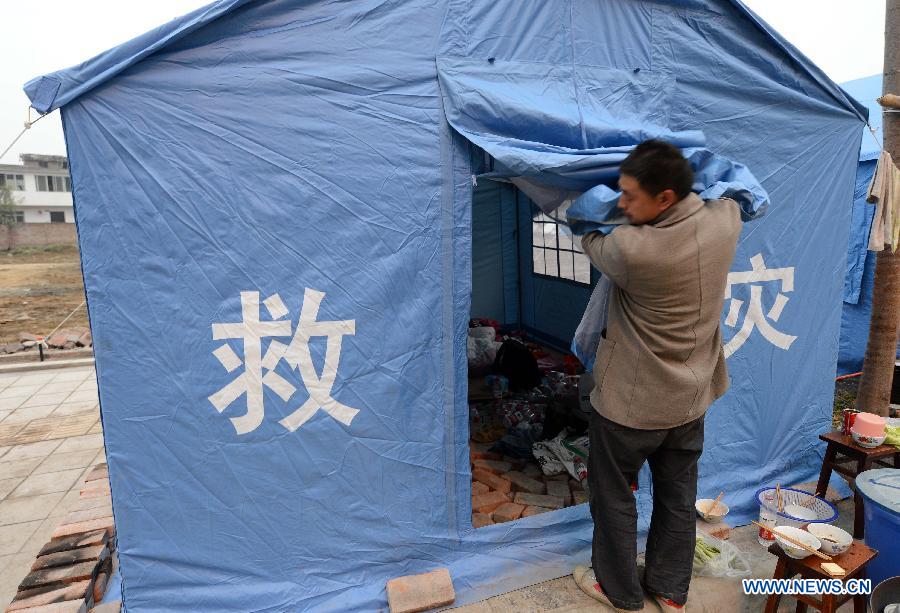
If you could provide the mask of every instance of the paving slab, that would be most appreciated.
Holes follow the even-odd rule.
[[[43,520],[39,520],[5,526],[0,526],[0,555],[7,555],[19,553],[22,547],[39,527]]]
[[[38,519],[46,519],[65,496],[65,491],[47,494],[17,498],[9,498],[0,502],[0,525],[8,525],[31,521]]]
[[[76,436],[68,438],[60,445],[58,452],[70,452],[86,450],[92,450],[96,451],[103,448],[103,439],[102,435],[96,434],[86,434],[88,435]]]
[[[89,467],[96,455],[95,450],[88,450],[69,452],[61,452],[57,450],[46,458],[34,469],[34,473],[37,474]]]
[[[57,492],[64,492],[70,490],[76,483],[76,479],[84,472],[80,469],[74,469],[49,473],[39,474],[33,474],[23,480],[21,484],[11,493],[7,497],[8,499],[52,493]]]
[[[84,487],[83,480],[96,463],[106,462],[100,425],[96,382],[93,367],[55,369],[38,372],[0,372],[0,609],[11,600],[20,581],[27,575],[36,556],[64,520],[81,502],[79,492]],[[95,502],[109,506],[108,496]]]

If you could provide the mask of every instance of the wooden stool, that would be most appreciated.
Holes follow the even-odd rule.
[[[851,436],[845,435],[841,432],[836,431],[818,436],[827,443],[827,447],[816,491],[824,498],[830,478],[833,471],[853,479],[860,473],[870,469],[875,465],[892,467],[885,459],[893,456],[893,467],[900,468],[900,451],[897,447],[890,445],[882,445],[873,449],[867,449],[859,446],[854,443]],[[855,513],[853,534],[854,538],[860,539],[864,537],[863,505],[862,499],[854,490]]]
[[[796,560],[785,554],[780,545],[776,543],[767,548],[769,552],[777,556],[779,559],[772,579],[789,579],[797,575],[804,579],[836,579],[824,571],[821,567],[823,560],[812,554],[803,560]],[[844,603],[852,599],[854,603],[854,613],[866,613],[867,595],[845,595],[823,594],[820,599],[807,595],[790,595],[798,600],[796,613],[805,613],[809,605],[824,613],[833,613]],[[862,543],[854,541],[849,550],[838,556],[834,556],[832,561],[845,569],[846,573],[840,580],[865,578],[865,568],[868,562],[879,553]],[[782,595],[772,594],[767,599],[765,613],[776,613]]]

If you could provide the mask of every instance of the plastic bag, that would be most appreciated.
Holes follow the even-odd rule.
[[[592,293],[584,314],[575,332],[571,348],[572,352],[581,362],[584,366],[586,371],[591,371],[599,345],[602,331],[606,328],[608,312],[609,297],[613,286],[610,280],[605,276],[601,276]]]
[[[581,480],[575,465],[576,456],[586,460],[588,455],[589,441],[587,436],[568,438],[569,432],[565,427],[557,436],[552,439],[538,442],[533,445],[532,452],[545,475],[552,476],[567,472],[572,478]]]
[[[701,539],[720,551],[719,555],[701,565],[694,563],[693,574],[697,576],[738,578],[751,576],[751,569],[749,557],[734,545],[711,536],[698,530],[697,535],[698,542]]]
[[[495,330],[491,327],[476,327],[469,328],[467,342],[467,356],[468,366],[470,371],[478,371],[489,370],[492,366],[496,357],[499,344],[495,342]]]

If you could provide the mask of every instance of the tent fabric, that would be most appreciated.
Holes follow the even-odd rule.
[[[740,208],[743,221],[750,221],[763,215],[769,203],[768,194],[748,169],[742,165],[728,160],[705,149],[689,148],[683,152],[695,172],[693,190],[704,200],[727,198],[734,200]],[[616,226],[627,222],[618,207],[620,193],[601,183],[576,198],[566,210],[566,220],[573,233],[580,236],[593,231],[599,231],[608,235]]]
[[[771,208],[740,240],[724,322],[733,388],[706,415],[706,451],[700,463],[700,495],[726,490],[733,520],[744,523],[758,512],[753,495],[761,483],[810,481],[822,464],[817,435],[829,427],[845,260],[828,246],[846,243],[863,110],[737,2],[702,0],[647,2],[362,0],[348,4],[307,0],[218,2],[83,64],[30,82],[25,89],[40,112],[61,108],[69,158],[117,532],[125,609],[179,611],[381,610],[386,606],[384,584],[390,578],[448,566],[460,605],[565,574],[589,559],[591,519],[584,505],[474,530],[471,525],[466,359],[472,283],[472,144],[449,124],[440,66],[521,66],[567,78],[594,116],[615,104],[595,88],[602,71],[667,78],[666,101],[652,121],[674,134],[704,133],[708,150],[746,165],[770,196]],[[586,305],[590,290],[537,278],[520,258],[520,319],[525,323],[559,295],[555,312],[572,319]],[[646,535],[654,490],[645,470],[637,494],[641,535]],[[522,143],[535,137],[517,131],[515,115],[491,114],[496,131]],[[578,146],[583,118],[571,115],[565,137]],[[518,241],[525,247],[531,211],[520,206]],[[521,108],[534,118],[542,99],[521,99]],[[530,88],[534,80],[511,80],[509,87]],[[568,322],[556,336],[575,331]]]

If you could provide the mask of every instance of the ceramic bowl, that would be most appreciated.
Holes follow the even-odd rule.
[[[821,551],[830,555],[838,555],[848,550],[852,544],[853,540],[852,535],[841,529],[835,526],[827,524],[810,524],[807,528],[808,532],[819,539],[821,543]]]
[[[715,513],[711,514],[706,511],[713,505],[714,499],[698,499],[695,504],[698,515],[705,521],[709,523],[717,523],[722,522],[724,518],[729,512],[729,507],[725,503],[720,501],[716,506]]]
[[[855,430],[851,430],[851,435],[854,442],[858,445],[865,448],[875,448],[884,443],[885,435],[878,437],[865,436],[860,434]]]
[[[776,526],[774,533],[776,540],[788,556],[799,560],[804,559],[812,554],[806,550],[782,538],[778,533],[784,534],[811,547],[812,549],[817,550],[822,546],[821,541],[814,535],[802,529],[790,526]]]

